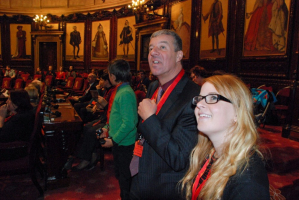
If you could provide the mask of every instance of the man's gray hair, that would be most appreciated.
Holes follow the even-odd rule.
[[[151,39],[158,36],[163,35],[169,35],[173,37],[174,38],[174,42],[175,52],[182,50],[182,40],[179,35],[175,32],[171,30],[167,29],[164,29],[157,31],[152,34],[150,38]]]

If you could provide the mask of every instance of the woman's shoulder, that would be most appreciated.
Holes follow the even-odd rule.
[[[223,199],[269,199],[269,182],[266,169],[265,170],[265,165],[260,156],[256,152],[250,157],[248,165],[244,166],[237,170],[237,172],[234,176],[230,177],[225,188],[223,195]]]

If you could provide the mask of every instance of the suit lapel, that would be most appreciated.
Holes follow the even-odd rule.
[[[178,83],[171,93],[162,107],[160,111],[157,116],[159,116],[159,118],[162,118],[170,109],[179,98],[178,98],[179,96],[182,92],[188,80],[188,78],[185,73],[185,75],[182,78]],[[150,92],[150,98],[151,98],[156,89],[159,87],[159,84],[158,81],[154,88],[154,90]]]

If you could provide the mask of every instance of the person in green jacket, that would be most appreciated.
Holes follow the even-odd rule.
[[[135,94],[129,83],[131,79],[130,66],[128,62],[122,59],[118,59],[111,62],[108,67],[109,78],[112,85],[116,87],[109,100],[107,115],[107,125],[103,128],[103,132],[99,137],[105,139],[105,143],[101,146],[107,148],[112,147],[114,159],[115,171],[116,178],[118,179],[121,193],[120,195],[122,200],[130,199],[129,195],[130,191],[131,177],[129,166],[132,158],[137,128],[138,117],[137,112],[137,103]]]

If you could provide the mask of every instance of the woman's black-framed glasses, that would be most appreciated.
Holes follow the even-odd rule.
[[[192,104],[195,105],[197,105],[197,103],[204,99],[207,104],[215,104],[220,100],[227,101],[225,102],[233,103],[230,100],[219,94],[210,94],[205,96],[198,95],[200,96],[195,96],[192,100]]]

